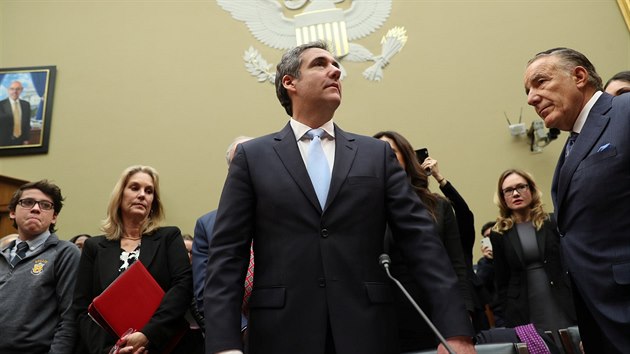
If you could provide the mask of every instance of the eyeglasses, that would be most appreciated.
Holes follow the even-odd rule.
[[[512,197],[514,193],[514,191],[516,191],[520,194],[524,193],[525,191],[529,190],[529,185],[527,184],[520,184],[513,187],[509,187],[502,190],[504,196],[507,197]]]
[[[28,209],[32,209],[35,205],[36,204],[38,204],[40,209],[43,210],[52,210],[54,206],[55,205],[51,202],[43,200],[38,201],[34,199],[29,198],[18,200],[18,204],[24,208]]]

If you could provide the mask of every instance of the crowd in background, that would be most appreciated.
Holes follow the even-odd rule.
[[[532,328],[543,339],[548,353],[559,353],[557,330],[579,325],[587,353],[622,353],[628,343],[615,334],[630,326],[623,318],[614,319],[622,324],[609,324],[611,308],[596,301],[610,301],[606,291],[626,290],[613,298],[627,305],[628,269],[622,255],[616,254],[611,272],[595,266],[588,247],[595,247],[609,261],[610,250],[596,241],[582,245],[575,240],[592,229],[574,220],[589,214],[585,207],[567,207],[565,203],[577,203],[583,190],[567,190],[562,164],[570,166],[574,157],[592,150],[603,159],[612,159],[624,147],[612,133],[604,133],[604,139],[585,147],[594,118],[575,115],[582,125],[567,124],[557,111],[574,109],[557,103],[587,91],[610,102],[615,116],[630,110],[630,100],[611,98],[630,91],[630,72],[618,73],[604,85],[582,55],[562,47],[538,54],[528,65],[525,82],[529,102],[548,124],[573,132],[561,156],[552,191],[555,214],[543,207],[540,188],[531,174],[517,168],[500,172],[494,196],[498,218],[484,223],[477,239],[473,211],[425,148],[416,150],[401,133],[385,130],[367,138],[344,132],[332,123],[332,115],[341,101],[340,69],[325,47],[318,44],[289,51],[278,66],[276,89],[280,101],[293,119],[281,132],[262,138],[238,137],[226,150],[229,173],[219,207],[198,219],[193,237],[172,226],[163,226],[164,212],[158,172],[150,166],[131,166],[124,171],[112,190],[100,236],[77,235],[68,242],[59,239],[54,228],[64,202],[60,188],[45,179],[20,186],[8,206],[17,233],[2,238],[0,268],[0,315],[0,353],[108,353],[114,348],[119,353],[271,353],[285,353],[298,346],[300,353],[350,353],[346,348],[365,345],[365,353],[393,353],[444,347],[404,295],[391,287],[373,254],[384,253],[391,255],[391,272],[443,331],[448,331],[442,322],[454,320],[446,341],[461,353],[473,353],[472,344],[489,342],[496,328],[511,329],[515,342],[522,328]],[[164,291],[164,298],[147,324],[119,338],[99,326],[89,314],[90,303],[135,262],[141,262]],[[613,273],[594,295],[583,272],[591,269],[601,277]],[[360,222],[354,215],[358,204],[375,211]],[[300,93],[312,90],[322,80],[325,93],[316,99]],[[619,173],[620,189],[628,172],[613,164],[611,173]],[[283,337],[275,333],[288,324],[297,334]],[[312,172],[314,154],[328,170]],[[370,338],[381,322],[388,324],[378,338]],[[583,107],[598,113],[599,105],[585,101]],[[610,233],[618,241],[626,231],[614,228]],[[334,172],[345,169],[351,173],[342,181]],[[589,183],[576,165],[577,182]],[[335,148],[333,142],[342,140],[349,152]],[[317,319],[317,327],[307,328],[304,319]],[[475,262],[472,254],[476,246],[483,256]],[[355,199],[346,207],[338,207],[339,200]],[[614,127],[625,134],[628,124],[620,123]],[[271,161],[271,167],[256,164],[262,158]],[[317,177],[327,180],[322,193]],[[369,273],[370,282],[354,282],[364,276]],[[355,328],[343,335],[342,324]],[[353,237],[369,229],[369,237]],[[318,279],[315,284],[305,283],[303,278]],[[333,302],[332,297],[347,297],[346,301]],[[274,174],[284,166],[292,172]],[[431,189],[431,177],[441,194]],[[303,202],[289,196],[306,195]],[[305,209],[317,211],[312,219]],[[590,156],[592,167],[599,163]],[[560,73],[570,66],[569,75]],[[575,255],[567,265],[567,255]]]

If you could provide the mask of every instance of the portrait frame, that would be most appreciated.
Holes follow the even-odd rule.
[[[36,154],[44,154],[48,152],[52,114],[54,91],[56,76],[56,66],[35,66],[28,67],[0,68],[0,156],[14,156]],[[19,131],[23,133],[19,137],[15,137],[15,124],[11,103],[9,99],[9,89],[16,81],[20,83],[23,89],[19,95],[20,105],[20,115],[26,110],[30,113],[27,126],[22,115],[22,123]],[[28,133],[22,132],[21,126],[28,128]],[[16,114],[16,121],[21,116]]]
[[[630,0],[617,0],[617,2],[625,22],[629,31],[630,31]]]

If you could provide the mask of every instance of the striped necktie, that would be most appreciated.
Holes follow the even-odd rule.
[[[28,244],[23,241],[17,244],[17,248],[16,255],[12,258],[10,262],[12,267],[16,266],[18,262],[26,257],[26,253],[29,248]]]

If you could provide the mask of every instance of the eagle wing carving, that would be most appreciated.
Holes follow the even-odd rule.
[[[351,41],[365,37],[372,33],[382,26],[390,14],[392,4],[392,0],[353,0],[351,7],[344,12],[348,36],[348,40]]]
[[[284,50],[292,48],[296,45],[294,20],[288,18],[283,14],[281,5],[276,0],[250,0],[246,1],[224,0],[217,0],[218,4],[225,10],[229,12],[236,19],[245,22],[251,33],[260,41],[273,48]]]

